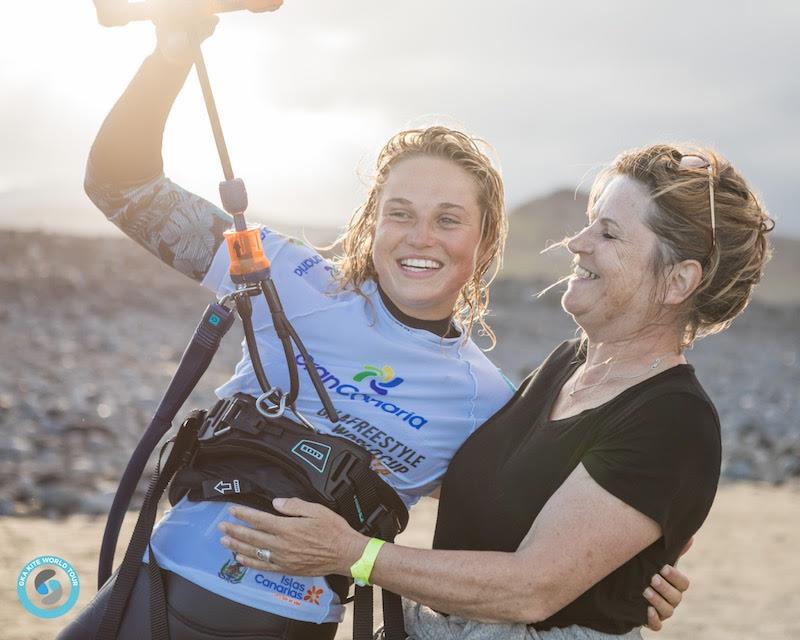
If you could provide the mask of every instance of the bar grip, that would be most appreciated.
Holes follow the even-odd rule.
[[[177,2],[173,0],[145,0],[141,2],[129,2],[125,0],[94,0],[98,21],[103,26],[109,27],[126,25],[130,22],[137,21],[155,20],[161,17],[191,15],[201,16],[234,11],[247,10],[254,13],[273,11],[281,6],[283,0],[181,0]]]

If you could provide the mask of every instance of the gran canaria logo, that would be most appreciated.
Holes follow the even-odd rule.
[[[369,379],[369,390],[363,389],[349,382],[344,382],[331,371],[322,365],[311,360],[307,363],[302,355],[298,354],[295,359],[297,363],[308,370],[310,364],[316,369],[325,387],[332,390],[337,394],[355,401],[360,400],[400,419],[411,427],[418,430],[428,423],[427,418],[412,411],[404,408],[388,400],[388,389],[397,388],[405,379],[396,376],[392,368],[387,365],[381,368],[371,365],[364,366],[362,370],[353,377],[353,381],[360,382]]]
[[[353,380],[357,382],[361,382],[370,377],[369,385],[372,390],[381,395],[388,395],[388,390],[396,387],[403,383],[404,379],[396,376],[392,367],[385,365],[381,368],[370,365],[365,365],[362,371],[354,376]]]
[[[41,618],[55,618],[65,614],[72,608],[78,599],[80,584],[77,573],[71,564],[56,556],[39,556],[25,565],[19,573],[17,581],[17,593],[22,604],[29,613]]]

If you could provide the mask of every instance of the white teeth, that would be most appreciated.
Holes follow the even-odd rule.
[[[573,271],[576,276],[581,279],[598,279],[600,277],[581,266],[576,264]]]
[[[437,269],[441,267],[442,263],[433,260],[412,258],[407,258],[400,261],[401,266],[417,269]]]

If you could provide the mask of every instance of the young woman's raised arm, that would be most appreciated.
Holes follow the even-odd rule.
[[[164,178],[161,152],[163,133],[169,112],[192,67],[191,49],[181,39],[187,37],[178,31],[163,30],[159,30],[159,43],[154,52],[145,59],[138,71],[103,123],[90,152],[85,179],[85,191],[99,209],[121,230],[167,264],[196,280],[202,280],[223,237],[223,231],[231,226],[231,217],[211,203]],[[213,33],[216,17],[198,26],[201,39]]]

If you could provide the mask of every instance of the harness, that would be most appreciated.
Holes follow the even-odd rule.
[[[388,540],[404,529],[408,521],[408,513],[397,493],[370,468],[372,456],[360,446],[342,437],[315,433],[286,418],[267,419],[258,412],[252,397],[238,393],[233,399],[219,401],[204,418],[186,463],[177,472],[169,488],[169,501],[174,505],[184,496],[193,501],[206,500],[235,502],[273,513],[272,498],[290,496],[322,504],[343,516],[351,527],[366,535]]]
[[[183,422],[177,434],[164,445],[96,638],[100,640],[115,640],[145,549],[149,547],[149,560],[151,635],[153,640],[169,640],[167,605],[163,576],[149,543],[159,500],[166,489],[172,506],[185,497],[192,501],[204,500],[234,502],[276,514],[271,502],[274,497],[291,496],[325,505],[344,517],[350,526],[366,535],[392,541],[408,524],[408,511],[396,492],[370,468],[372,456],[360,446],[342,437],[315,433],[285,417],[266,418],[258,410],[255,398],[238,393],[234,398],[218,401],[210,411],[195,410]],[[350,578],[331,574],[325,578],[342,603],[354,601],[353,640],[370,640],[373,636],[373,588],[356,586],[354,596],[348,598]],[[384,633],[386,640],[406,640],[400,597],[393,593],[383,591]],[[172,447],[163,467],[159,461],[169,443]]]
[[[233,305],[241,319],[250,358],[262,393],[257,399],[243,394],[217,402],[209,411],[195,410],[184,420],[176,435],[163,446],[95,640],[115,640],[145,552],[149,548],[151,640],[169,640],[167,606],[162,571],[149,544],[159,500],[166,489],[173,506],[181,499],[231,501],[275,513],[270,501],[275,497],[298,497],[327,506],[345,518],[350,526],[366,535],[390,541],[407,525],[408,513],[399,495],[370,468],[372,456],[358,445],[344,438],[320,433],[294,406],[300,387],[295,348],[306,363],[314,362],[284,312],[270,273],[270,261],[264,256],[258,227],[247,226],[244,216],[248,198],[242,180],[234,178],[197,35],[193,36],[195,63],[226,180],[220,183],[221,204],[233,218],[235,228],[224,233],[231,260],[230,275],[237,289],[208,306],[148,427],[134,451],[123,474],[108,517],[98,564],[98,589],[110,578],[120,526],[147,462],[160,440],[171,428],[175,416],[212,361],[222,338],[234,322]],[[288,393],[270,385],[259,356],[252,323],[252,297],[264,295],[278,339],[283,347],[290,383]],[[353,598],[347,598],[350,579],[340,576],[326,576],[343,603],[355,599],[353,640],[370,640],[373,635],[372,587],[356,587]],[[385,640],[406,640],[400,597],[383,590]],[[327,418],[333,423],[338,421],[337,413],[315,367],[306,368]],[[162,466],[161,460],[168,444],[172,447]]]

